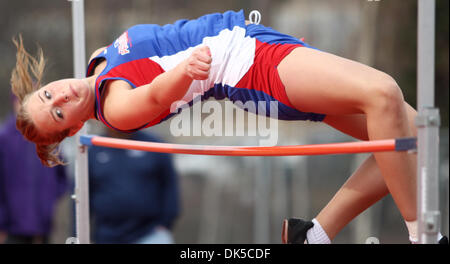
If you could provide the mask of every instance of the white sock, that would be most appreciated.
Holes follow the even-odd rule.
[[[439,243],[439,239],[440,241],[443,237],[443,234],[442,236],[441,231],[440,233],[439,231],[437,240]]]
[[[417,244],[419,241],[417,234],[418,232],[418,227],[417,220],[415,221],[405,221],[409,234],[409,239],[412,244]],[[441,233],[439,232],[437,237],[437,241],[438,241],[443,237]]]
[[[307,243],[310,244],[330,244],[331,242],[325,231],[323,229],[319,222],[314,218],[312,221],[315,225],[307,231]]]
[[[416,244],[418,243],[418,239],[417,235],[418,229],[417,220],[415,221],[405,221],[409,234],[409,239],[411,243]]]

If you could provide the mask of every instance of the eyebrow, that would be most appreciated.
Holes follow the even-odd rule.
[[[49,113],[56,123],[57,122],[58,122],[54,115],[53,115],[51,110],[49,110]]]
[[[41,97],[39,92],[37,92],[37,94],[40,100],[44,103],[44,101],[42,97]]]
[[[55,122],[59,122],[58,121],[55,117],[51,110],[49,110],[49,113],[51,117],[52,117]],[[43,103],[45,103],[42,97],[41,97],[39,92],[37,92],[37,94],[39,98],[42,102]]]

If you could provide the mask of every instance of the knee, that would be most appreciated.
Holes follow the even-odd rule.
[[[395,80],[390,76],[386,74],[382,74],[375,82],[373,82],[370,88],[369,97],[371,102],[370,107],[378,111],[382,111],[390,114],[394,114],[402,111],[399,110],[404,106],[404,99],[403,94],[400,88]]]

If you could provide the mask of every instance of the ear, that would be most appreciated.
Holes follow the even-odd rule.
[[[85,122],[80,122],[79,124],[75,126],[70,129],[69,136],[73,136],[74,135],[83,127],[84,123]]]

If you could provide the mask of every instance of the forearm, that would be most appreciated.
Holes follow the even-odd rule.
[[[155,78],[149,86],[149,98],[153,99],[155,103],[159,105],[164,109],[170,108],[172,103],[183,98],[190,86],[193,80],[187,73],[186,68],[187,60],[185,60],[169,71],[159,75]]]
[[[172,103],[183,98],[191,84],[193,80],[205,80],[209,77],[210,65],[212,61],[211,53],[209,47],[205,46],[201,46],[193,50],[190,56],[179,64],[174,68],[156,77],[152,82],[148,90],[150,94],[149,98],[151,98],[152,102],[157,104],[164,109],[169,109]]]
[[[103,113],[108,122],[115,127],[124,130],[134,129],[143,125],[156,118],[163,112],[171,108],[172,103],[182,99],[188,90],[193,80],[205,80],[209,77],[210,65],[212,60],[210,51],[207,46],[196,48],[187,59],[178,64],[176,67],[157,76],[151,83],[137,87],[136,89],[130,89],[129,84],[123,81],[117,81],[110,83],[107,92],[103,107]]]

